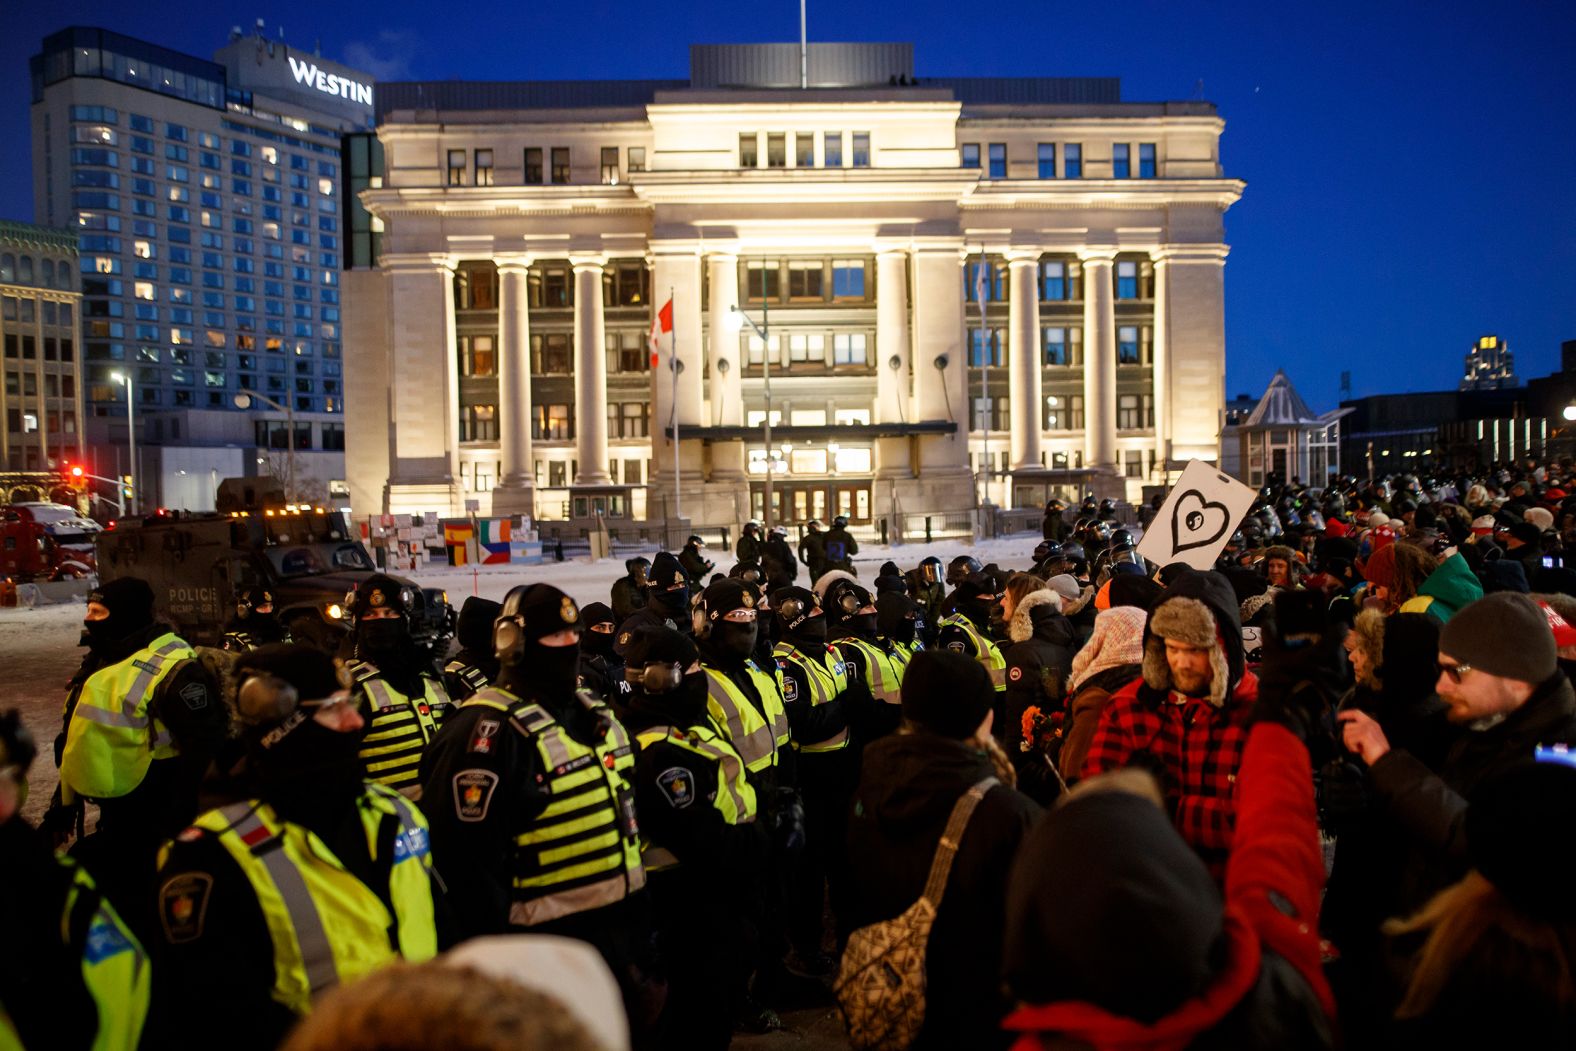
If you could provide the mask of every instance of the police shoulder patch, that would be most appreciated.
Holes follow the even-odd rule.
[[[472,823],[481,821],[485,818],[499,780],[499,775],[491,770],[470,769],[456,773],[452,780],[452,786],[456,816],[460,821]]]
[[[160,889],[159,911],[161,923],[167,941],[171,944],[182,944],[197,940],[203,933],[205,916],[214,880],[210,873],[190,872],[178,875],[164,882]]]
[[[671,806],[677,809],[685,809],[693,803],[695,796],[694,778],[689,768],[671,767],[659,774],[657,778],[657,785]]]
[[[783,678],[784,696],[785,702],[796,702],[798,695],[798,683],[795,677],[788,675]]]
[[[179,692],[180,697],[189,710],[196,711],[201,710],[207,707],[209,699],[206,684],[199,682],[193,682],[183,687]]]
[[[966,649],[964,642],[960,641],[953,641],[946,644],[945,648],[950,651],[961,654],[965,653]]]

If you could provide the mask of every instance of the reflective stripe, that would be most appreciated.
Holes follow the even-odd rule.
[[[149,721],[144,718],[129,717],[120,711],[112,711],[92,706],[83,706],[79,705],[73,714],[73,717],[81,717],[102,725],[135,729],[145,729]]]
[[[684,731],[672,726],[653,726],[642,731],[636,736],[640,750],[663,741],[677,748],[694,753],[718,764],[721,798],[715,798],[712,803],[721,810],[725,821],[733,825],[753,823],[756,816],[756,799],[754,790],[745,777],[742,759],[734,749],[709,729],[697,725]]]
[[[849,637],[839,640],[837,646],[846,645],[865,656],[870,690],[875,700],[882,704],[901,705],[901,682],[907,662],[876,644],[862,638]],[[905,652],[900,649],[895,652]]]
[[[339,979],[333,955],[320,913],[300,871],[279,848],[278,837],[270,832],[257,815],[253,803],[240,803],[219,809],[231,826],[231,831],[244,841],[261,829],[268,837],[251,845],[251,852],[264,865],[290,916],[310,990],[314,996],[337,983]]]
[[[722,730],[749,770],[757,773],[766,768],[777,765],[776,742],[770,725],[766,723],[757,709],[722,670],[707,667],[709,708],[714,717],[719,714],[723,717]]]
[[[829,648],[820,662],[805,654],[788,642],[782,642],[775,648],[774,653],[804,671],[811,690],[810,702],[812,706],[821,706],[839,698],[847,689],[847,678],[839,655]],[[850,737],[847,725],[829,738],[809,743],[795,742],[795,746],[800,752],[817,753],[837,751],[847,747]]]
[[[1005,691],[1006,662],[1000,650],[992,640],[980,633],[973,623],[961,613],[953,613],[941,619],[939,627],[957,627],[968,637],[974,649],[974,656],[989,672],[994,689],[998,691]]]
[[[123,713],[130,720],[138,719],[147,694],[167,659],[176,653],[191,649],[186,642],[178,638],[174,638],[153,652],[148,661],[133,660],[133,664],[139,671],[122,704]],[[141,725],[147,725],[148,718],[143,716]],[[133,721],[126,725],[138,725]]]

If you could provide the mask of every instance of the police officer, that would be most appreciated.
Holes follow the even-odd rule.
[[[798,563],[786,540],[787,532],[785,527],[779,525],[772,527],[762,547],[761,566],[766,578],[766,586],[768,590],[791,585],[797,577]]]
[[[736,544],[734,553],[738,562],[743,563],[751,562],[760,563],[762,553],[761,524],[758,520],[752,519],[745,523],[740,537]]]
[[[940,558],[929,556],[921,561],[916,568],[906,574],[909,596],[919,608],[926,623],[919,636],[926,647],[933,645],[936,626],[944,612],[942,608],[947,596],[943,567]]]
[[[369,780],[419,799],[421,757],[452,703],[441,682],[415,648],[411,633],[411,616],[416,605],[412,590],[389,576],[377,573],[364,580],[345,604],[354,625],[354,658],[346,664],[365,707],[367,727],[360,749]]]
[[[707,575],[715,569],[715,562],[705,557],[701,552],[706,546],[704,539],[697,535],[691,535],[678,556],[678,560],[688,578],[691,589],[696,591],[705,586]]]
[[[807,531],[801,539],[798,548],[798,558],[809,570],[810,583],[814,584],[826,570],[826,558],[824,548],[824,528],[821,522],[813,519],[806,524]]]
[[[774,661],[763,667],[756,659],[759,635],[759,605],[754,588],[740,579],[727,579],[708,586],[702,594],[694,616],[694,629],[702,665],[708,676],[708,709],[716,726],[744,760],[748,772],[769,798],[762,801],[770,806],[770,792],[780,785],[792,786],[792,772],[778,769],[789,761],[790,726],[783,699],[783,682]]]
[[[644,627],[665,627],[687,633],[690,629],[690,580],[674,554],[664,551],[657,554],[651,567],[646,592],[646,606],[619,623],[615,640],[615,652],[621,654],[634,633]]]
[[[637,556],[625,561],[626,575],[614,582],[611,592],[611,605],[617,622],[621,623],[646,605],[648,581],[648,573],[652,565],[651,561],[643,556]]]
[[[614,650],[615,621],[612,609],[604,603],[591,603],[581,608],[586,631],[581,635],[578,686],[589,691],[599,700],[614,707],[615,713],[619,712],[629,690],[623,676],[624,661]]]
[[[453,704],[462,701],[490,683],[497,676],[498,664],[492,650],[491,639],[492,626],[501,608],[499,603],[475,595],[466,599],[458,615],[456,636],[462,648],[445,664],[442,679],[445,691]]]
[[[854,572],[853,557],[859,550],[857,542],[848,531],[849,519],[843,515],[839,515],[834,518],[833,527],[825,536],[821,544],[825,560],[822,573],[832,570],[840,570],[850,573]]]
[[[978,559],[971,555],[961,555],[955,557],[948,563],[945,582],[952,589],[939,604],[935,620],[938,626],[942,618],[952,613],[958,600],[958,586],[970,576],[983,572],[984,567]]]
[[[734,1019],[744,1005],[760,920],[760,893],[770,844],[742,758],[718,732],[707,713],[708,679],[693,641],[670,629],[643,629],[629,647],[625,674],[630,687],[626,727],[639,750],[633,775],[641,827],[642,859],[647,870],[659,941],[669,977],[669,993],[663,1021],[663,1047],[725,1049],[731,1040]]]
[[[831,622],[829,634],[834,652],[842,659],[852,684],[859,684],[861,696],[852,713],[860,745],[897,730],[901,720],[900,691],[903,675],[913,651],[906,646],[880,637],[878,629],[879,616],[876,598],[858,584],[842,579],[832,582],[827,593],[827,606]],[[907,597],[893,593],[892,597],[907,604]]]
[[[437,954],[440,883],[434,877],[425,821],[416,806],[394,791],[366,780],[358,751],[363,719],[344,666],[317,649],[277,644],[242,655],[235,665],[237,719],[242,727],[243,761],[208,790],[226,801],[203,814],[162,851],[157,896],[161,977],[155,992],[154,1047],[212,1046],[221,1032],[226,1047],[272,1049],[324,991],[396,959],[422,961]]]
[[[89,593],[83,633],[88,649],[67,701],[64,728],[56,743],[60,771],[59,808],[46,819],[54,830],[67,823],[83,799],[98,802],[100,815],[96,830],[72,848],[108,898],[123,904],[122,915],[145,938],[153,917],[148,906],[158,844],[181,829],[196,813],[197,789],[203,770],[228,732],[229,715],[214,681],[187,642],[154,620],[153,592],[144,580],[125,576]]]
[[[857,754],[850,749],[849,708],[856,704],[843,661],[827,647],[828,622],[813,591],[787,587],[769,596],[781,637],[774,651],[783,676],[785,704],[797,759],[799,787],[805,801],[806,845],[802,868],[794,877],[791,924],[794,955],[788,969],[806,976],[825,976],[833,962],[821,952],[823,912],[827,885],[831,887],[833,915],[841,911],[844,888],[846,810],[858,777]]]
[[[989,631],[993,611],[997,609],[1001,595],[997,580],[983,572],[975,572],[959,582],[954,592],[954,610],[941,619],[937,647],[963,654],[979,661],[990,674],[997,697],[996,707],[1000,709],[1005,693],[1005,660],[1000,649],[990,636]]]
[[[6,952],[0,954],[0,1046],[75,1051],[136,1048],[149,1008],[150,968],[145,950],[108,900],[99,893],[90,874],[70,858],[56,854],[46,837],[29,826],[19,815],[28,791],[27,773],[36,752],[32,736],[21,723],[17,710],[0,713],[0,868],[5,872],[5,890],[0,895],[0,931],[5,931]]]
[[[289,632],[277,617],[272,594],[265,586],[253,585],[241,589],[236,598],[236,614],[227,627],[221,645],[226,651],[245,652],[263,645],[293,641]]]
[[[511,589],[494,628],[494,648],[501,665],[498,681],[454,709],[423,764],[424,805],[431,820],[435,852],[443,859],[460,937],[523,931],[564,935],[590,943],[604,955],[620,984],[633,1028],[649,1029],[660,1006],[660,990],[652,979],[650,915],[631,780],[635,755],[627,733],[608,707],[576,688],[583,621],[577,603],[561,590],[541,583]]]

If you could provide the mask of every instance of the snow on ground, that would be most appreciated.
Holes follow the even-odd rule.
[[[559,587],[580,603],[608,602],[613,582],[625,574],[624,559],[636,556],[634,552],[626,552],[595,562],[584,556],[533,566],[509,565],[448,567],[431,565],[419,571],[403,573],[426,587],[443,587],[457,609],[470,594],[499,601],[512,586],[543,582]],[[974,554],[983,563],[995,562],[1007,569],[1029,569],[1033,551],[1041,539],[1037,534],[1027,533],[982,541],[948,540],[902,545],[862,545],[854,561],[857,574],[866,587],[871,585],[882,563],[892,559],[903,572],[913,568],[923,559],[933,555],[945,562],[961,554]],[[706,555],[716,563],[716,572],[726,573],[736,562],[730,553],[707,550]],[[801,565],[797,584],[808,587],[807,570]],[[650,558],[656,549],[640,552]]]

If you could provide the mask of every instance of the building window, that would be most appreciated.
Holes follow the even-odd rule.
[[[835,167],[839,168],[843,166],[843,132],[823,132],[823,166],[830,168]]]
[[[864,260],[834,259],[832,263],[833,273],[833,297],[840,300],[861,299],[866,298],[866,268]]]
[[[571,175],[570,150],[565,147],[553,147],[551,151],[551,180],[553,184],[564,185],[570,183]]]
[[[867,336],[863,333],[838,333],[833,336],[833,366],[863,366],[867,364]]]
[[[1135,326],[1119,326],[1117,337],[1117,360],[1120,365],[1135,365],[1140,363],[1139,342],[1139,329]]]
[[[870,131],[853,131],[852,136],[852,167],[858,168],[871,166],[871,152]]]
[[[1039,143],[1037,148],[1038,178],[1043,179],[1056,179],[1056,147],[1054,143]]]
[[[478,186],[490,186],[494,185],[493,149],[476,149],[474,153],[474,184]]]
[[[767,133],[767,168],[781,168],[786,166],[786,138],[785,133]]]
[[[806,168],[814,167],[815,161],[814,133],[800,132],[794,135],[795,151],[795,167]]]
[[[1064,301],[1068,300],[1069,283],[1067,279],[1067,264],[1062,261],[1042,261],[1041,266],[1040,297],[1042,301]]]
[[[971,399],[971,430],[981,430],[1004,431],[1010,428],[1009,406],[1006,399],[977,396]]]
[[[992,179],[1003,179],[1007,177],[1007,152],[1005,143],[990,143],[988,149],[988,158],[989,164],[988,177]]]
[[[752,333],[746,337],[746,350],[745,357],[749,366],[761,366],[765,359],[765,346],[758,336]],[[772,363],[776,363],[781,360],[780,351],[781,343],[779,335],[773,334],[770,338],[770,351]],[[773,414],[775,425],[778,414],[775,410]],[[754,423],[759,423],[761,419],[757,418]]]
[[[629,147],[627,151],[627,170],[631,173],[646,171],[646,152],[644,147]]]
[[[753,133],[741,133],[739,137],[739,162],[741,167],[748,168],[757,168],[759,163],[758,152],[758,134]]]
[[[649,348],[647,344],[647,333],[643,331],[630,330],[622,332],[609,332],[606,336],[609,374],[634,373],[649,371]]]
[[[979,169],[981,165],[981,158],[980,145],[976,143],[964,143],[961,147],[961,167],[968,169]]]
[[[523,182],[527,184],[535,185],[543,183],[543,152],[541,148],[525,148],[523,166],[524,172]]]
[[[530,306],[547,309],[565,308],[572,306],[571,284],[568,269],[561,266],[549,266],[532,271],[530,285]]]
[[[1131,177],[1131,148],[1129,144],[1120,143],[1112,145],[1112,178],[1126,179]]]
[[[567,462],[554,460],[548,462],[548,475],[549,485],[553,487],[561,487],[567,485]]]
[[[600,178],[602,183],[606,185],[616,185],[619,181],[619,151],[617,147],[603,147],[600,151]]]
[[[1063,145],[1063,168],[1064,178],[1082,178],[1081,144],[1069,143]]]
[[[610,431],[624,438],[649,438],[649,405],[643,401],[617,403],[610,406]],[[611,426],[613,422],[611,417],[615,410],[618,414],[618,426],[616,430]]]
[[[496,405],[470,405],[463,407],[460,421],[461,441],[490,441],[497,440]]]
[[[1157,176],[1156,157],[1156,145],[1152,143],[1140,143],[1139,148],[1139,179],[1153,179]]]
[[[604,290],[604,302],[607,307],[637,307],[645,305],[649,300],[649,272],[643,262],[624,260],[605,267],[603,276]]]
[[[1005,300],[1005,281],[1007,266],[987,260],[983,261],[973,256],[965,266],[965,298],[967,302],[979,302],[980,298],[979,294],[982,285],[985,302],[1001,301]]]
[[[1115,268],[1116,298],[1120,300],[1135,300],[1139,298],[1139,282],[1138,263],[1134,261],[1118,261]]]
[[[465,150],[448,150],[447,155],[447,185],[452,186],[463,186],[465,181],[466,155]]]
[[[824,301],[824,264],[818,260],[813,261],[790,261],[789,266],[789,300],[800,301]]]
[[[1003,350],[1006,342],[1004,330],[999,328],[970,328],[969,368],[998,367],[1003,364]]]
[[[533,407],[533,438],[543,440],[568,440],[574,437],[569,405],[563,404],[539,405]],[[562,461],[550,461],[550,465],[556,464],[559,469],[555,485],[563,485]]]
[[[780,298],[779,264],[775,261],[748,261],[746,265],[747,277],[747,296],[753,302],[759,302],[769,299],[775,301]]]
[[[1059,367],[1071,364],[1067,339],[1067,331],[1065,327],[1044,327],[1042,331],[1043,365],[1047,367]]]
[[[1128,450],[1125,454],[1125,476],[1129,478],[1142,478],[1144,474],[1143,463],[1145,454],[1143,450]]]
[[[1118,397],[1117,418],[1117,429],[1122,430],[1131,430],[1138,429],[1141,425],[1139,395],[1122,395]]]
[[[825,337],[819,333],[793,333],[788,336],[789,364],[816,365],[825,365]]]
[[[487,377],[496,375],[496,365],[495,340],[492,335],[467,335],[459,337],[462,374],[466,376],[479,377]]]
[[[532,372],[539,375],[570,375],[572,356],[571,352],[570,337],[567,333],[548,333],[546,334],[534,334],[530,337],[532,352]]]
[[[498,306],[497,271],[490,263],[460,265],[456,270],[454,280],[454,299],[456,310],[496,310]]]

